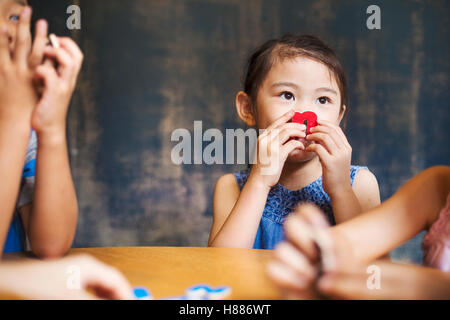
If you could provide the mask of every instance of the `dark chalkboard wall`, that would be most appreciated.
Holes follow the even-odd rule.
[[[193,130],[194,120],[203,120],[203,129],[245,128],[237,118],[234,107],[234,96],[239,89],[243,65],[249,52],[263,41],[287,33],[310,33],[318,36],[331,45],[342,59],[349,79],[350,111],[347,127],[347,136],[353,147],[353,163],[368,166],[378,177],[383,200],[392,195],[399,186],[426,167],[439,164],[450,164],[449,69],[449,27],[450,1],[376,1],[381,10],[381,30],[368,30],[366,26],[366,9],[374,1],[224,0],[177,0],[167,1],[144,0],[35,1],[37,14],[49,18],[54,32],[71,36],[78,42],[85,54],[85,62],[69,113],[68,130],[72,168],[79,201],[80,215],[74,246],[205,246],[212,220],[212,195],[215,182],[222,174],[244,168],[230,165],[194,165],[178,166],[171,163],[170,153],[176,142],[171,142],[171,132],[178,127]],[[421,261],[420,235],[392,253],[394,258]],[[69,30],[65,27],[66,9],[72,3],[81,7],[82,21],[81,30]]]

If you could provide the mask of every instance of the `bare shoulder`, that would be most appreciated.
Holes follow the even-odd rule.
[[[360,202],[363,212],[371,209],[379,205],[381,200],[380,201],[379,187],[377,179],[375,175],[370,171],[366,169],[362,169],[358,171],[355,177],[353,185],[353,189],[357,198]]]
[[[367,187],[376,185],[378,188],[378,182],[376,177],[372,172],[367,169],[360,169],[355,176],[354,185],[354,187]]]
[[[226,174],[220,177],[216,183],[214,191],[214,197],[213,201],[214,211],[214,215],[216,215],[217,211],[223,212],[224,206],[226,210],[229,207],[231,202],[231,208],[233,207],[239,196],[240,192],[235,176],[231,173],[232,174]]]
[[[239,188],[235,177],[234,174],[230,173],[222,176],[217,180],[215,188],[215,191],[219,190],[218,189],[222,191],[227,189],[231,189],[239,192]]]

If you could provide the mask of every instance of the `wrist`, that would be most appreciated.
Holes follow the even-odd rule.
[[[250,175],[247,182],[251,187],[253,189],[255,189],[259,192],[267,193],[268,194],[271,188],[271,186],[267,184],[261,176],[254,174],[250,174]]]
[[[328,195],[329,195],[332,201],[337,199],[341,199],[353,194],[354,194],[353,190],[351,186],[350,182],[345,182],[347,183],[341,184],[336,188],[334,188],[328,191]]]
[[[36,131],[36,134],[38,139],[39,147],[45,146],[48,145],[52,146],[65,145],[66,143],[66,136],[65,129],[56,129],[54,130],[44,130]]]

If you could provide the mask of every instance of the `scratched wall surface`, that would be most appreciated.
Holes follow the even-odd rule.
[[[215,182],[222,174],[243,168],[236,165],[173,165],[169,154],[176,143],[170,140],[172,131],[178,127],[193,131],[193,120],[203,120],[203,128],[244,128],[237,118],[234,107],[234,95],[239,90],[243,64],[249,52],[265,40],[287,33],[310,33],[318,36],[331,45],[342,59],[349,79],[350,111],[347,127],[347,136],[353,147],[353,163],[368,166],[378,177],[383,201],[411,177],[430,165],[450,164],[449,70],[449,23],[450,3],[446,1],[376,1],[381,9],[381,30],[368,30],[366,26],[366,9],[373,1],[223,0],[124,0],[104,1],[81,0],[74,2],[82,8],[82,30],[70,32],[85,52],[85,62],[69,113],[68,130],[71,163],[79,201],[80,215],[74,247],[131,245],[150,246],[166,245],[189,246],[206,246],[212,216],[212,195]],[[69,35],[65,25],[65,8],[71,1],[47,1],[40,9],[43,15],[51,18],[53,31]],[[391,253],[394,258],[419,262],[421,235]]]

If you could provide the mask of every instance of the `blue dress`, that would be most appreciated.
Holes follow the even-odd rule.
[[[296,208],[299,203],[304,202],[315,203],[326,215],[330,224],[335,225],[335,221],[330,198],[323,188],[322,176],[310,184],[299,190],[288,190],[279,183],[272,187],[269,193],[258,229],[253,247],[255,249],[273,249],[276,244],[284,240],[283,224],[288,215]],[[239,188],[241,191],[250,174],[250,170],[248,169],[234,173]],[[351,185],[353,186],[354,179],[359,170],[364,169],[368,170],[368,167],[356,166],[351,166],[350,171]]]
[[[18,208],[28,204],[33,200],[35,176],[35,171],[37,148],[37,139],[36,134],[33,130],[30,136],[29,143],[25,160],[25,164],[22,175],[22,180],[17,203],[10,227],[6,238],[3,251],[3,253],[24,251],[26,246],[26,237],[24,227],[18,211]]]

